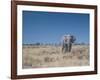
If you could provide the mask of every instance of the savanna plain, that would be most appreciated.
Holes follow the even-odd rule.
[[[61,46],[47,45],[23,45],[22,54],[22,65],[23,69],[34,68],[41,68],[56,67],[66,67],[81,66],[88,66],[89,64],[89,45],[73,45],[72,48],[71,52],[62,53],[62,48]]]

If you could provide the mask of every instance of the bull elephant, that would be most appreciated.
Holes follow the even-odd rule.
[[[63,38],[63,39],[62,52],[66,53],[67,52],[71,52],[72,46],[72,42],[73,44],[75,40],[76,40],[74,36],[70,35],[65,35]]]

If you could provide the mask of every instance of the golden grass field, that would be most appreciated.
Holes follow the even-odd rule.
[[[72,51],[69,53],[62,53],[61,46],[55,47],[57,46],[29,46],[23,47],[22,58],[22,64],[23,68],[40,68],[55,67],[61,67],[76,66],[85,66],[89,65],[89,46],[87,45],[75,45],[72,47]]]

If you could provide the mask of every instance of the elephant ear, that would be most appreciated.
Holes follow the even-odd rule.
[[[70,37],[72,37],[72,41],[70,42],[74,43],[76,40],[77,39],[73,36]]]

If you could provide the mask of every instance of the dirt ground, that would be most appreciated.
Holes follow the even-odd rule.
[[[22,67],[26,69],[27,68],[40,68],[55,67],[61,67],[76,66],[85,66],[89,65],[89,46],[87,45],[75,45],[72,47],[72,51],[70,53],[66,52],[68,53],[62,53],[61,46],[50,46],[52,45],[48,46],[38,46],[32,45],[34,46],[23,46],[22,59]]]

